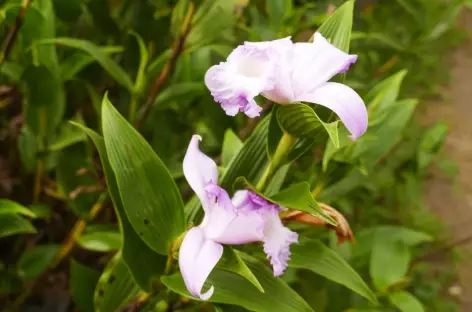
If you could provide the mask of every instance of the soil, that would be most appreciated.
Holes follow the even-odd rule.
[[[458,166],[457,176],[452,180],[439,172],[434,171],[430,179],[426,182],[424,195],[426,202],[436,215],[444,222],[453,242],[467,242],[462,245],[464,257],[459,263],[459,275],[460,289],[459,296],[463,312],[472,312],[472,240],[468,239],[472,234],[472,10],[464,10],[459,19],[459,26],[466,29],[469,34],[468,38],[459,48],[452,52],[451,82],[442,93],[441,99],[428,101],[422,105],[423,109],[420,119],[424,124],[430,124],[442,120],[449,125],[449,133],[443,148],[449,156]]]

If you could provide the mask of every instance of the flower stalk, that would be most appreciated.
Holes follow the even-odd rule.
[[[291,150],[296,141],[296,138],[285,132],[284,133],[269,164],[266,168],[262,176],[256,185],[256,189],[261,192],[265,189],[266,185],[270,178],[275,172],[286,160],[288,154]]]

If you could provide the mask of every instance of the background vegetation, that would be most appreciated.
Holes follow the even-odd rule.
[[[210,310],[239,311],[244,309],[227,303],[219,306],[192,304],[171,292],[149,296],[139,287],[121,258],[123,238],[106,186],[102,164],[94,144],[72,121],[100,132],[101,101],[105,91],[115,107],[146,139],[170,171],[186,200],[192,195],[182,175],[181,162],[191,134],[198,133],[204,136],[203,149],[217,159],[224,172],[243,144],[267,130],[268,118],[255,131],[256,122],[240,116],[230,119],[214,101],[203,84],[204,74],[210,66],[226,58],[233,48],[244,41],[261,41],[290,36],[296,41],[306,41],[344,1],[240,0],[141,0],[7,0],[0,2],[0,34],[3,42],[0,59],[0,306],[6,310],[53,311],[113,311],[123,308],[156,311]],[[308,236],[320,239],[341,255],[369,284],[381,304],[373,305],[348,288],[334,283],[317,269],[291,268],[284,278],[315,311],[455,311],[457,306],[446,290],[455,282],[454,256],[438,222],[421,202],[421,184],[432,162],[453,176],[455,168],[440,149],[448,127],[440,123],[426,130],[411,120],[415,109],[426,96],[434,95],[437,85],[447,79],[442,57],[462,36],[453,26],[463,1],[400,0],[392,1],[358,0],[355,4],[349,50],[360,58],[345,77],[345,82],[360,93],[369,107],[370,129],[356,144],[341,141],[339,150],[329,141],[319,141],[290,166],[283,166],[277,173],[275,190],[297,181],[309,181],[316,199],[339,209],[347,217],[357,242],[336,245],[336,235],[323,229],[300,227]],[[197,221],[199,216],[193,199],[184,207],[188,220]],[[260,98],[260,103],[268,114],[274,107]],[[335,24],[332,29],[342,29],[351,25]],[[439,267],[433,262],[439,258],[446,264]],[[248,168],[247,176],[260,174]],[[111,276],[121,276],[114,284]]]

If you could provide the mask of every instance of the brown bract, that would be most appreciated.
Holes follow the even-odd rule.
[[[347,240],[354,242],[355,240],[351,229],[349,224],[344,216],[338,211],[332,207],[323,203],[319,203],[320,207],[330,216],[338,222],[338,226],[334,226],[308,213],[301,211],[293,211],[287,214],[282,217],[283,220],[292,221],[306,224],[310,224],[316,226],[324,226],[331,230],[335,230],[338,240],[338,244],[340,244]]]

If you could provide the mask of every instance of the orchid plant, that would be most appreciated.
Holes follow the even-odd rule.
[[[316,32],[313,43],[294,43],[288,38],[267,42],[248,42],[236,48],[228,57],[227,61],[211,67],[205,75],[205,82],[216,102],[220,103],[227,115],[234,116],[240,111],[252,118],[259,116],[262,110],[254,98],[260,94],[277,104],[289,104],[302,101],[316,103],[327,107],[337,114],[351,134],[351,138],[355,140],[367,130],[367,112],[364,102],[354,90],[342,83],[328,82],[334,75],[347,72],[351,64],[356,62],[358,56],[347,54],[330,44],[321,34]],[[183,162],[183,172],[189,184],[200,200],[205,215],[201,224],[189,230],[184,239],[180,248],[179,259],[180,268],[186,285],[190,293],[206,301],[212,296],[214,290],[213,286],[203,295],[201,291],[207,278],[223,254],[222,244],[235,245],[263,241],[264,250],[272,265],[275,276],[279,276],[284,272],[290,257],[290,244],[298,242],[298,234],[283,226],[278,214],[287,208],[269,202],[254,192],[247,190],[238,190],[231,199],[226,191],[218,185],[218,172],[216,163],[198,149],[201,136],[193,135]]]
[[[326,250],[328,259],[337,263],[335,271],[322,270],[324,276],[344,285],[374,303],[376,299],[371,290],[341,257],[319,242],[305,237],[294,229],[291,225],[325,226],[335,230],[340,243],[354,237],[346,219],[334,208],[316,201],[307,182],[295,183],[280,191],[285,176],[277,177],[277,170],[291,165],[290,153],[300,144],[312,145],[314,138],[292,133],[268,113],[267,117],[256,99],[260,95],[279,107],[303,107],[310,110],[309,115],[293,114],[296,120],[318,133],[330,131],[337,135],[337,123],[330,127],[316,115],[314,108],[300,102],[326,107],[336,115],[350,134],[350,141],[354,142],[366,132],[368,124],[367,110],[363,100],[353,89],[343,83],[329,81],[336,75],[345,73],[359,58],[333,45],[319,32],[315,32],[312,42],[293,42],[289,37],[266,42],[246,42],[233,50],[225,62],[210,67],[205,74],[204,80],[209,92],[227,115],[234,116],[241,111],[249,118],[262,118],[259,125],[226,168],[221,169],[213,159],[200,150],[201,135],[195,134],[191,137],[182,165],[184,177],[195,195],[184,208],[178,189],[165,167],[149,145],[113,107],[106,96],[102,105],[103,138],[89,129],[84,129],[95,142],[99,150],[113,200],[127,239],[117,260],[125,263],[134,279],[142,289],[151,293],[155,290],[153,276],[160,276],[161,284],[174,291],[197,300],[238,304],[250,310],[261,311],[274,311],[274,294],[294,299],[284,303],[283,311],[312,311],[311,307],[279,278],[289,267],[306,267],[306,259],[319,256],[319,250]],[[262,249],[272,268],[272,273],[267,272],[264,262],[244,252],[245,247],[262,243]],[[261,300],[236,300],[240,291],[249,288],[256,288]],[[278,142],[267,155],[263,144],[268,136]],[[350,10],[342,9],[334,19],[344,16]],[[230,272],[231,277],[218,277],[223,272]],[[151,257],[160,265],[155,266],[148,262]],[[198,218],[200,208],[204,211],[202,218]],[[268,128],[280,130],[268,134]],[[143,261],[136,261],[137,252]],[[228,278],[237,278],[232,284]],[[144,273],[143,264],[149,272]],[[350,8],[351,1],[344,8]]]

